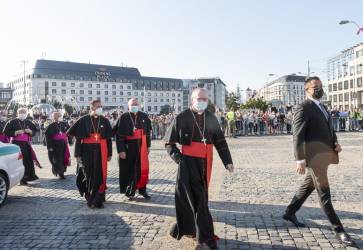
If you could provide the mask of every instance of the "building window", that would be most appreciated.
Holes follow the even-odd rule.
[[[131,92],[127,92],[127,95],[130,96],[131,96]]]
[[[335,82],[333,85],[333,91],[337,91],[337,84]]]
[[[88,94],[91,95],[92,95],[92,90],[88,90]]]
[[[138,92],[134,92],[134,96],[138,96]]]
[[[112,95],[116,95],[116,91],[112,91]]]
[[[71,85],[71,87],[75,87],[75,83],[72,82]]]
[[[154,111],[157,112],[158,110],[158,106],[154,106]]]
[[[150,113],[151,111],[151,106],[148,106],[147,108]]]
[[[97,91],[96,93],[97,95],[101,95],[101,91]]]
[[[120,91],[120,95],[122,96],[123,95],[123,91]]]
[[[62,82],[61,85],[62,87],[66,87],[66,82]]]
[[[100,88],[100,84],[96,84],[96,88]]]
[[[84,97],[80,97],[79,100],[82,102],[84,102]]]
[[[339,102],[342,102],[343,100],[343,94],[339,94]]]
[[[75,90],[71,90],[71,94],[75,94]]]
[[[344,101],[349,101],[349,93],[344,93]]]
[[[343,85],[342,82],[339,82],[338,85],[338,90],[342,90],[343,89]]]
[[[92,97],[88,97],[88,101],[91,102],[92,101]]]
[[[107,97],[105,97],[105,102],[108,102],[109,100],[109,98]]]
[[[92,84],[90,84],[92,83],[88,84],[88,88],[92,88]]]
[[[104,88],[108,89],[108,84],[106,84],[105,83]]]
[[[112,89],[116,89],[116,85],[112,85]]]
[[[52,89],[52,94],[56,94],[57,92],[57,90],[56,89]]]
[[[52,86],[54,87],[58,85],[57,84],[56,82],[52,82]]]
[[[63,89],[61,92],[62,94],[66,94],[66,90]]]
[[[84,90],[80,90],[80,94],[84,94]]]
[[[108,91],[105,91],[104,94],[107,95],[108,95]]]
[[[83,88],[84,87],[84,83],[80,83],[80,87]]]
[[[354,80],[350,80],[350,88],[354,88]]]
[[[357,87],[362,87],[362,77],[358,78],[357,79]]]
[[[344,81],[344,88],[345,90],[348,89],[349,85],[349,81]]]

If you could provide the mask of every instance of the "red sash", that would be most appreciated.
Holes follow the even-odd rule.
[[[82,143],[89,144],[100,144],[101,152],[101,160],[102,172],[103,180],[101,186],[100,186],[98,191],[101,193],[104,193],[107,188],[106,184],[107,176],[107,169],[108,153],[107,140],[100,137],[102,136],[98,133],[91,133],[89,137],[82,140]]]
[[[70,158],[70,153],[68,143],[68,138],[66,134],[62,133],[57,133],[57,134],[53,136],[53,140],[63,140],[65,142],[66,148],[64,154],[64,166],[69,166],[71,165]]]
[[[143,129],[136,129],[133,134],[132,136],[126,136],[126,140],[141,140],[140,158],[141,174],[140,179],[136,185],[137,189],[145,187],[148,182],[149,176],[149,163],[148,154],[147,141],[146,136]]]
[[[23,134],[18,135],[14,137],[12,137],[12,141],[16,141],[27,142],[30,147],[31,151],[32,160],[39,164],[39,162],[37,158],[36,154],[32,146],[31,141],[32,140],[30,136],[27,134],[23,133]]]
[[[182,148],[182,154],[185,155],[193,157],[201,158],[205,158],[207,162],[206,167],[207,169],[206,173],[207,185],[209,186],[212,171],[213,153],[213,144],[205,144],[200,142],[196,142],[192,141],[190,145],[183,145]]]

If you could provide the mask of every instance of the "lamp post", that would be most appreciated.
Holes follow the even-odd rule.
[[[354,21],[347,20],[343,20],[338,23],[341,25],[349,24],[349,23],[353,24],[357,27],[358,31],[357,29],[357,35],[359,35],[362,31],[363,33],[363,27],[362,27],[359,25]]]
[[[23,91],[24,91],[23,95],[23,97],[24,107],[26,104],[26,81],[25,76],[26,78],[25,74],[26,68],[25,70],[26,64],[27,63],[29,62],[25,60],[21,60],[23,61],[19,61],[23,64],[23,86],[24,84],[23,88],[24,86]]]

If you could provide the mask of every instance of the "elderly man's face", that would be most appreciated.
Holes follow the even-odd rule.
[[[198,102],[203,102],[201,101],[208,102],[208,95],[206,91],[199,90],[195,95],[192,100],[192,105],[194,105]]]
[[[91,106],[91,110],[95,111],[96,110],[99,108],[102,108],[102,106],[101,102],[96,102]]]
[[[138,101],[136,99],[132,99],[129,103],[129,108],[131,109],[132,106],[138,106]]]

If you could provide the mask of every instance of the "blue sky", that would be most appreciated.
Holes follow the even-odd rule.
[[[346,48],[363,41],[363,34],[357,37],[354,25],[337,25],[341,19],[351,19],[363,25],[363,1],[359,0],[314,0],[252,0],[139,0],[126,1],[120,0],[55,0],[51,1],[33,0],[3,0],[0,7],[0,82],[6,82],[23,69],[19,61],[24,59],[30,62],[45,55],[45,59],[65,60],[90,63],[117,65],[137,66],[143,75],[184,78],[193,78],[205,76],[220,76],[233,91],[238,83],[241,88],[258,88],[273,77],[267,77],[271,73],[281,75],[307,71],[307,61],[311,60],[311,70],[324,77],[327,58]]]

